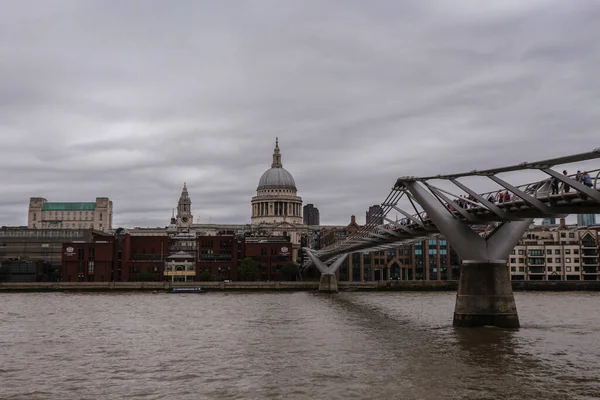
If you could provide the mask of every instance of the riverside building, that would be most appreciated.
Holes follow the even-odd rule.
[[[110,232],[112,229],[113,205],[109,198],[105,197],[98,197],[95,202],[49,202],[44,198],[36,197],[30,199],[28,214],[28,229],[69,229],[73,230],[92,229],[103,232]]]

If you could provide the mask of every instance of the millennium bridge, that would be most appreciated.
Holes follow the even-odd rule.
[[[345,239],[319,250],[303,248],[309,259],[304,268],[314,265],[321,273],[319,292],[337,293],[336,272],[349,254],[358,251],[375,251],[393,248],[432,236],[443,235],[448,239],[461,260],[461,271],[453,321],[454,326],[493,326],[509,328],[519,328],[519,321],[507,264],[508,256],[535,218],[562,217],[571,214],[600,214],[600,168],[583,170],[570,174],[565,173],[569,166],[600,158],[600,147],[590,152],[492,169],[471,171],[462,173],[421,177],[403,176],[397,179],[387,197],[381,204],[381,213],[373,219],[386,222],[382,225],[370,222]],[[533,172],[544,175],[542,180],[516,186],[499,176],[506,174],[513,180],[520,174]],[[494,182],[497,189],[479,194],[464,183],[465,178],[469,180],[482,179]],[[393,211],[402,215],[403,219],[389,219],[388,214]]]

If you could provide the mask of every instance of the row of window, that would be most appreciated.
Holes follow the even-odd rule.
[[[547,259],[546,257],[546,263],[553,263],[553,259],[555,263],[562,263],[562,258],[559,257],[555,258],[548,257]],[[580,258],[573,258],[573,260],[569,257],[565,257],[564,260],[565,263],[572,263],[570,262],[578,263],[580,262]],[[527,260],[531,264],[544,264],[543,260],[531,259]],[[517,263],[517,258],[512,258],[511,256],[510,261],[510,263],[513,264]],[[525,263],[525,258],[518,258],[518,263]]]
[[[546,268],[547,272],[562,272],[562,268],[561,266],[551,267],[553,266],[549,266]],[[572,266],[566,266],[565,269],[566,272],[580,272],[580,267],[578,266],[570,267]],[[517,268],[519,272],[525,272],[525,267],[511,267],[511,272],[517,272]]]
[[[65,223],[59,222],[61,223],[42,223],[42,228],[73,228],[86,229],[88,228],[93,229],[95,224],[91,223],[77,223],[79,224],[71,223]],[[99,224],[99,228],[102,229],[103,224]]]
[[[544,254],[544,250],[540,249],[529,249],[528,251],[528,255],[533,256],[543,256]],[[546,255],[551,255],[553,254],[553,250],[551,249],[546,249],[545,252]],[[518,255],[525,255],[525,250],[523,249],[519,249],[518,251]],[[556,255],[560,255],[561,253],[561,249],[554,249],[554,254]],[[571,254],[571,249],[564,249],[564,253],[568,255],[569,254]],[[579,254],[579,249],[573,249],[573,254]],[[511,254],[515,254],[515,250],[514,249],[511,253]]]
[[[77,215],[81,220],[84,216],[86,220],[94,215],[92,212],[85,211],[85,215],[80,210],[78,216],[76,212],[71,213],[70,211],[65,213],[56,211],[54,213],[50,212],[44,212],[42,217],[50,218],[54,217],[55,218],[59,218],[73,219],[77,219]],[[33,220],[36,221],[37,219],[37,213],[33,212]],[[99,215],[99,220],[103,220],[103,215],[101,212]]]

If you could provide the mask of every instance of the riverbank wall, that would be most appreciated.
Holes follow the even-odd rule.
[[[0,283],[0,293],[19,292],[152,292],[163,292],[175,287],[200,287],[207,291],[245,292],[252,291],[258,292],[283,291],[316,291],[320,284],[316,281],[282,282],[243,282],[192,282],[184,283],[162,282],[36,282]],[[458,281],[385,281],[363,282],[343,282],[338,282],[339,291],[349,292],[354,291],[456,291],[458,287]],[[513,291],[600,291],[600,281],[512,281]]]

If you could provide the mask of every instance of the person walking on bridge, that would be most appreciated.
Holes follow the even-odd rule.
[[[585,186],[592,187],[592,185],[593,187],[591,178],[589,175],[587,171],[584,171],[582,179],[583,179],[583,183]]]
[[[551,191],[551,193],[552,195],[560,193],[559,192],[559,183],[557,179],[553,177],[551,180],[552,193]]]
[[[566,183],[563,184],[563,189],[564,193],[569,193],[570,189],[570,185],[569,185]],[[563,170],[563,175],[568,176],[568,174],[566,170]]]

